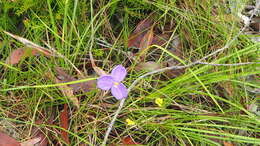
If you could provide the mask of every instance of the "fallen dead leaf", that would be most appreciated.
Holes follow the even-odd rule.
[[[30,139],[24,142],[20,143],[21,146],[33,146],[41,141],[41,138],[40,137],[36,138]]]
[[[122,139],[122,146],[136,145],[140,145],[141,144],[136,142],[129,136]]]
[[[235,146],[233,144],[225,141],[223,143],[224,146]]]
[[[64,104],[64,106],[63,110],[60,115],[60,126],[64,129],[66,130],[61,130],[61,135],[62,139],[66,142],[67,145],[70,145],[69,135],[68,132],[64,131],[67,130],[68,130],[69,126],[69,122],[68,115],[69,117],[68,109],[68,105],[66,104]]]
[[[36,49],[34,50],[38,50],[36,51],[39,52],[43,53],[45,56],[55,56],[53,52],[50,51],[50,50],[36,44],[24,38],[13,34],[6,31],[3,31],[4,33],[19,41],[25,45],[26,47]]]
[[[132,32],[134,33],[130,34],[128,41],[128,47],[130,48],[132,47],[139,48],[141,42],[147,32],[152,25],[153,21],[152,23],[152,19],[151,21],[149,17],[145,19],[138,23],[136,29]]]
[[[21,146],[20,143],[13,138],[1,132],[0,133],[0,146]]]
[[[140,47],[139,45],[140,51],[140,55],[139,53],[141,60],[144,60],[145,57],[150,45],[152,45],[154,35],[153,28],[152,26],[149,31],[145,34],[140,43]]]
[[[10,56],[6,59],[6,64],[8,64],[12,65],[17,64],[19,63],[21,59],[31,56],[34,56],[40,54],[36,51],[38,50],[35,50],[27,48],[19,48],[11,52]]]
[[[38,137],[42,139],[38,142],[37,146],[47,146],[48,145],[48,141],[47,137],[48,133],[46,134],[43,133],[41,129],[37,127],[33,127],[32,132],[35,136],[33,137],[37,138]],[[40,124],[39,121],[35,123],[39,124],[38,123]]]

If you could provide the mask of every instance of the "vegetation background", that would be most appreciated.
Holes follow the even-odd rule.
[[[103,92],[95,87],[95,80],[99,75],[100,71],[110,72],[114,66],[121,64],[127,68],[128,74],[124,84],[128,87],[138,78],[138,83],[133,87],[109,135],[107,145],[223,145],[227,146],[238,145],[260,145],[259,78],[259,41],[259,11],[254,11],[259,1],[251,0],[107,0],[0,0],[0,135],[0,144],[13,143],[26,143],[43,145],[100,145],[103,141],[108,126],[120,103],[108,92]],[[139,77],[146,73],[167,67],[188,65],[222,48],[222,50],[192,65],[178,69],[167,70],[143,78]],[[249,27],[244,22],[252,17]]]

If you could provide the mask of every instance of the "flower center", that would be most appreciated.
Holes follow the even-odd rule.
[[[118,82],[114,82],[114,85],[117,86],[120,84]]]

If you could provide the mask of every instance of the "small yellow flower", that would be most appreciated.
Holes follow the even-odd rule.
[[[162,107],[163,103],[163,99],[161,98],[157,98],[156,97],[155,102],[159,107]]]
[[[128,125],[130,126],[135,125],[135,122],[130,119],[126,119],[127,126]]]

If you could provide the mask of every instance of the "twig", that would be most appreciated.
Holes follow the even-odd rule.
[[[245,65],[256,64],[260,64],[260,62],[247,62],[241,63],[227,64],[218,64],[203,62],[198,62],[198,64],[201,64],[215,66],[238,66]]]
[[[128,94],[134,86],[142,79],[150,75],[155,74],[161,72],[168,71],[166,70],[178,69],[187,68],[197,64],[203,63],[202,61],[220,52],[221,52],[226,49],[230,47],[230,46],[243,32],[249,25],[249,23],[247,24],[245,24],[243,28],[239,31],[237,35],[235,35],[233,39],[231,41],[227,42],[225,46],[213,52],[198,60],[190,64],[182,66],[173,66],[160,69],[150,72],[147,73],[137,78],[131,85],[128,89]],[[116,111],[111,121],[105,134],[104,139],[101,146],[105,146],[108,139],[108,137],[118,116],[123,107],[124,103],[126,100],[126,98],[125,98],[121,100],[117,110]],[[250,21],[254,15],[257,11],[257,10],[260,5],[260,3],[257,3],[253,13],[252,14],[249,19]],[[209,65],[215,65],[213,64],[206,64]]]

